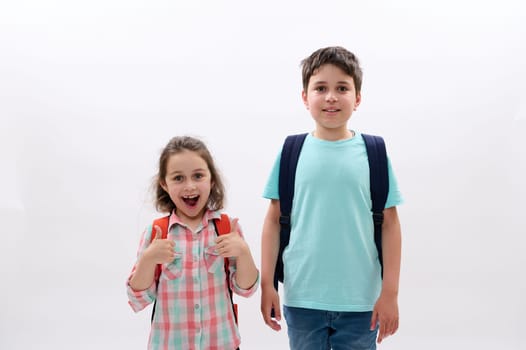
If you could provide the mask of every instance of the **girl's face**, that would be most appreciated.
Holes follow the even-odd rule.
[[[207,205],[212,185],[211,175],[207,164],[203,158],[197,153],[192,151],[185,150],[172,156],[168,159],[166,173],[166,177],[161,180],[161,186],[169,195],[176,207],[176,214],[183,222],[191,226],[196,226],[201,221]]]

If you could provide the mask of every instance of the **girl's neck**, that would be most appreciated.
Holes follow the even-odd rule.
[[[176,212],[176,214],[184,225],[185,225],[193,231],[194,231],[199,227],[202,222],[204,215],[204,209],[203,212],[198,215],[194,217],[190,217],[178,212]]]

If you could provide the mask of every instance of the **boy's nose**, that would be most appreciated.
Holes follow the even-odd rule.
[[[326,95],[326,101],[336,101],[337,99],[336,95],[332,92],[329,91]]]

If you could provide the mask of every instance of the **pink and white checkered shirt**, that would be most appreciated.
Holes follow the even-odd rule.
[[[163,265],[158,285],[154,281],[148,289],[141,291],[135,291],[129,286],[129,281],[135,270],[135,265],[127,281],[127,292],[130,305],[135,312],[140,311],[157,299],[147,349],[164,350],[182,349],[187,350],[234,350],[240,345],[240,335],[235,321],[227,285],[224,259],[215,252],[214,245],[217,236],[212,220],[220,217],[220,211],[207,211],[200,226],[193,232],[181,222],[174,212],[170,215],[167,239],[172,239],[175,243],[176,257],[173,262]],[[230,258],[229,266],[230,274],[229,282],[233,292],[247,298],[255,293],[259,280],[248,290],[242,289],[235,283],[236,271],[236,258]],[[152,230],[151,225],[142,234],[137,255],[139,258],[150,243]]]

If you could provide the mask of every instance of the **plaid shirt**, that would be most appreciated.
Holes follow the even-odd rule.
[[[135,265],[128,279],[127,290],[130,305],[136,313],[157,299],[148,345],[148,349],[163,350],[173,349],[194,350],[234,350],[240,345],[240,336],[234,317],[226,280],[223,258],[214,251],[216,234],[212,220],[220,216],[219,211],[206,211],[201,224],[195,232],[186,227],[174,213],[170,215],[168,238],[175,241],[176,258],[171,263],[163,265],[158,285],[154,282],[148,289],[141,291],[134,291],[128,283],[135,270]],[[240,288],[236,283],[236,258],[230,258],[230,285],[234,293],[247,298],[256,292],[259,280],[248,290]],[[152,229],[151,225],[144,230],[137,254],[139,258],[150,243]]]

